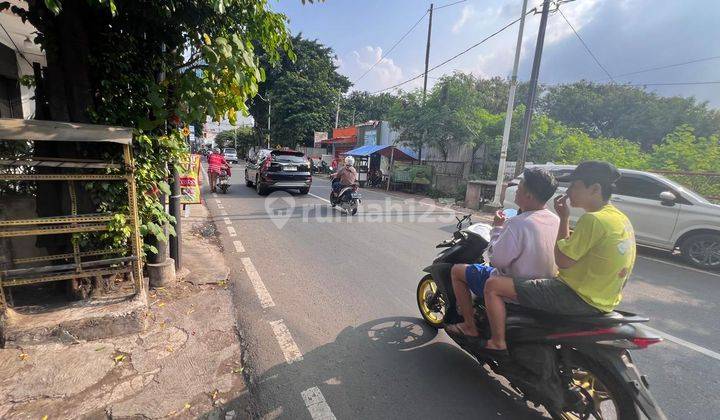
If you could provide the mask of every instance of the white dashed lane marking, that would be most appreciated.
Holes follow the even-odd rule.
[[[262,308],[267,308],[275,306],[274,302],[272,298],[250,258],[245,257],[240,259],[260,301]]]
[[[232,237],[238,236],[237,235],[237,234],[234,228],[235,227],[229,226],[227,228],[229,236]]]
[[[712,276],[720,277],[720,274],[715,273],[692,267],[684,265],[679,264],[661,259],[651,257],[642,255],[638,255],[638,259],[639,258],[661,263],[679,268],[684,270],[688,270],[693,271]]]
[[[328,203],[330,203],[330,201],[329,200],[314,194],[310,193],[307,194],[309,195],[316,198]]]
[[[230,225],[232,224],[231,220],[227,217],[224,217],[223,219],[226,225]]]
[[[687,341],[664,332],[648,326],[644,325],[643,328],[647,329],[653,332],[666,340],[670,341],[700,353],[717,360],[720,360],[720,353],[711,350],[706,348]]]
[[[284,356],[288,364],[303,360],[303,357],[297,345],[294,341],[288,329],[283,320],[269,321],[272,328]]]
[[[245,251],[245,250],[241,242],[242,241],[237,240],[232,242],[235,248],[237,253],[244,253]]]
[[[334,420],[336,419],[325,399],[322,393],[318,387],[312,387],[302,392],[301,394],[307,408],[313,420]]]

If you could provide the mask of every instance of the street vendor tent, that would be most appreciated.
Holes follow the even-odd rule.
[[[392,155],[395,160],[417,160],[417,155],[412,150],[407,148],[388,145],[366,145],[343,153],[344,155],[358,157],[362,157],[369,156],[376,153],[388,157]],[[392,151],[394,148],[394,154]]]

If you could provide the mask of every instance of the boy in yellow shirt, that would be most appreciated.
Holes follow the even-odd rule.
[[[611,312],[622,300],[622,290],[629,277],[635,261],[636,250],[633,229],[627,217],[609,202],[614,184],[621,176],[617,168],[607,162],[588,161],[580,163],[571,175],[559,180],[572,182],[565,195],[555,198],[555,209],[560,219],[557,242],[555,248],[555,261],[559,269],[558,275],[551,279],[514,279],[506,277],[490,277],[483,292],[492,335],[485,345],[487,351],[505,354],[507,347],[505,339],[505,323],[506,317],[505,300],[512,300],[524,306],[549,312],[571,315],[588,315]],[[574,232],[570,235],[568,198],[572,207],[579,207],[586,211],[577,222]]]

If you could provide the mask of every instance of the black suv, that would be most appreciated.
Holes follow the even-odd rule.
[[[255,157],[249,159],[245,171],[245,180],[248,187],[254,186],[260,195],[267,195],[271,189],[298,189],[301,194],[307,194],[312,184],[312,176],[310,172],[310,164],[302,152],[290,150],[275,150],[263,149],[258,152]]]

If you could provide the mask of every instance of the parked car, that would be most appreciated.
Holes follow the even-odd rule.
[[[621,169],[622,176],[616,183],[616,188],[611,198],[611,203],[626,214],[634,227],[637,244],[672,251],[679,248],[685,260],[692,265],[707,269],[720,270],[720,205],[713,204],[695,192],[669,179],[657,174],[634,170]],[[568,174],[576,167],[568,165],[531,165],[548,168],[556,177]],[[504,204],[505,208],[517,208],[514,199],[517,188],[515,181],[506,190]],[[571,222],[573,225],[582,213],[581,209],[571,208]],[[568,186],[568,183],[561,183],[556,194],[564,194]]]
[[[233,163],[237,164],[238,162],[238,158],[237,154],[236,149],[232,148],[224,148],[223,153],[225,158],[228,163]]]
[[[302,152],[290,150],[276,150],[262,149],[254,156],[248,159],[245,171],[245,180],[248,187],[254,186],[260,195],[267,195],[271,189],[298,189],[301,194],[308,194],[312,183],[312,176],[310,172],[310,164]]]

